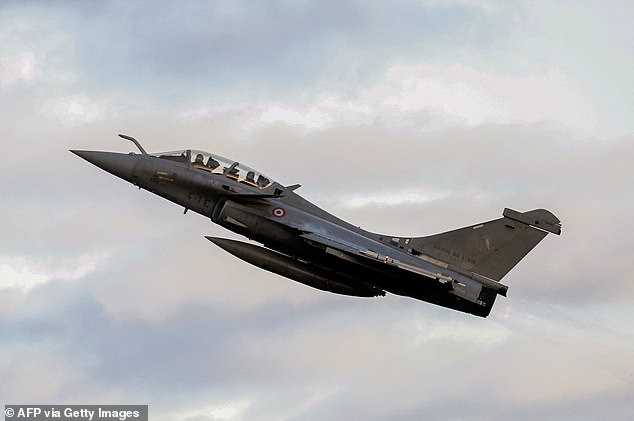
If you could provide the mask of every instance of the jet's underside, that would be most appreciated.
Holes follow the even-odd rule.
[[[493,305],[496,295],[494,291],[486,289],[481,301],[483,306],[448,293],[453,289],[451,283],[441,282],[437,279],[407,272],[380,262],[365,261],[344,252],[327,252],[325,247],[308,246],[293,250],[294,256],[281,253],[259,246],[234,240],[211,237],[206,237],[212,242],[237,257],[253,265],[312,287],[322,290],[345,295],[364,297],[384,296],[386,292],[410,297],[446,307],[484,317],[488,315]]]

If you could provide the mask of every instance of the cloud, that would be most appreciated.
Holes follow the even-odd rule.
[[[435,47],[423,41],[433,37],[442,45],[452,45],[457,38],[469,46],[492,41],[493,34],[500,35],[497,25],[482,26],[483,34],[472,41],[467,32],[469,27],[490,20],[477,8],[466,8],[463,13],[447,13],[443,10],[405,2],[397,2],[388,7],[379,2],[363,6],[352,3],[337,3],[335,7],[305,3],[270,2],[265,5],[240,2],[210,4],[195,2],[175,7],[169,1],[148,9],[145,5],[109,2],[96,5],[66,3],[51,11],[44,7],[12,5],[7,7],[12,14],[47,23],[46,29],[52,34],[71,33],[72,48],[68,49],[72,63],[81,69],[78,86],[121,92],[154,92],[153,97],[173,102],[182,102],[184,97],[181,92],[195,87],[206,96],[244,98],[244,93],[254,90],[264,93],[279,92],[281,88],[316,92],[311,83],[320,90],[323,76],[341,87],[352,81],[362,80],[374,75],[369,69],[382,61],[388,63],[393,57],[423,50],[436,55]],[[457,34],[450,34],[443,25],[452,26]],[[363,50],[367,44],[373,45],[372,49]]]
[[[29,52],[16,53],[14,56],[5,57],[0,65],[0,85],[3,89],[21,81],[28,81],[32,79],[34,75],[34,69],[36,65],[36,60],[34,54]]]
[[[4,92],[20,88],[35,89],[57,85],[68,85],[75,80],[76,75],[72,68],[73,56],[72,33],[56,25],[51,15],[46,17],[37,13],[33,16],[25,15],[14,10],[10,10],[0,19],[3,24],[0,33],[0,86]],[[5,9],[13,9],[5,5]]]
[[[595,135],[609,131],[599,109],[594,105],[592,95],[571,75],[556,69],[539,69],[528,72],[495,73],[468,66],[453,64],[432,64],[425,62],[414,64],[395,64],[388,68],[378,81],[346,96],[336,93],[321,93],[312,98],[287,105],[271,103],[237,104],[230,107],[206,107],[181,111],[179,115],[185,120],[202,119],[228,119],[232,123],[243,127],[246,136],[252,136],[273,123],[287,125],[305,133],[344,126],[371,125],[383,128],[405,129],[425,133],[456,127],[475,127],[487,124],[553,124],[585,134]]]
[[[85,124],[106,119],[106,113],[104,105],[99,104],[89,98],[82,96],[73,96],[49,100],[43,105],[42,113],[60,121],[64,125],[68,126]]]
[[[393,189],[385,192],[377,192],[370,195],[351,195],[349,194],[331,197],[325,203],[332,203],[341,205],[345,207],[360,208],[368,206],[388,206],[411,205],[421,205],[448,197],[449,192],[444,192],[409,189],[403,190],[397,190]]]
[[[321,4],[218,2],[181,5],[129,3],[6,3],[0,6],[0,109],[4,118],[1,167],[0,316],[0,394],[9,402],[148,402],[154,418],[165,420],[222,419],[242,420],[355,418],[371,420],[437,418],[478,419],[632,419],[632,301],[631,195],[634,155],[630,106],[631,74],[629,7],[453,1]],[[509,298],[499,297],[490,318],[480,319],[403,297],[364,299],[327,294],[252,267],[211,245],[203,235],[234,236],[208,220],[113,177],[70,154],[67,149],[134,150],[134,146],[115,137],[120,131],[136,136],[149,151],[194,147],[240,160],[287,185],[301,182],[300,195],[367,230],[401,236],[423,236],[499,217],[505,206],[521,211],[544,206],[563,221],[563,235],[548,237],[508,274]]]
[[[55,262],[57,266],[51,267],[41,262],[35,265],[29,263],[22,257],[15,258],[0,256],[0,288],[15,288],[27,290],[52,279],[64,279],[69,281],[73,281],[81,278],[93,270],[108,257],[108,253],[89,253],[78,256],[76,259]]]
[[[2,263],[0,266],[0,280],[1,278],[0,288],[17,287],[29,288],[41,283],[45,282],[49,279],[46,275],[35,273],[22,265],[18,268],[13,267],[16,265],[11,265],[7,263]]]
[[[241,419],[241,416],[245,409],[249,407],[249,402],[232,402],[223,405],[200,408],[175,413],[159,419],[164,419],[190,421],[196,420],[200,421],[209,420],[234,420]]]

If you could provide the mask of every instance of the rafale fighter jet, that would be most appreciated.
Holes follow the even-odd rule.
[[[207,237],[213,243],[237,257],[261,268],[318,289],[339,294],[363,297],[383,296],[386,292],[414,298],[482,317],[488,316],[498,294],[505,296],[509,287],[499,282],[519,261],[549,233],[561,234],[561,223],[550,211],[539,209],[523,212],[504,209],[502,218],[426,237],[396,237],[368,232],[331,215],[295,193],[299,185],[285,186],[246,166],[218,155],[192,149],[150,154],[132,137],[119,135],[135,144],[141,152],[128,154],[109,152],[71,150],[75,154],[110,173],[182,206],[209,218],[215,223],[264,245],[260,246],[230,239]]]

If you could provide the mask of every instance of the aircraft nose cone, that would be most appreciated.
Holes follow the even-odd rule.
[[[114,175],[124,179],[130,181],[137,163],[138,156],[133,154],[127,154],[110,152],[77,150],[71,150],[69,151],[80,157],[106,171]]]

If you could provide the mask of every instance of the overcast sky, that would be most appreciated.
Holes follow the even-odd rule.
[[[0,227],[0,398],[3,404],[148,404],[152,419],[167,421],[252,420],[524,420],[634,419],[634,188],[634,31],[632,2],[421,0],[388,2],[294,1],[143,2],[9,1],[0,2]],[[403,297],[360,299],[320,292],[248,265],[210,244],[203,235],[239,238],[202,217],[121,181],[69,153],[67,149],[134,150],[115,134],[133,134],[150,152],[196,147],[241,161],[286,185],[301,183],[299,195],[369,231],[419,237],[499,217],[506,206],[521,211],[546,207],[563,221],[562,236],[549,236],[504,278],[509,298],[499,297],[489,318],[483,319]]]

